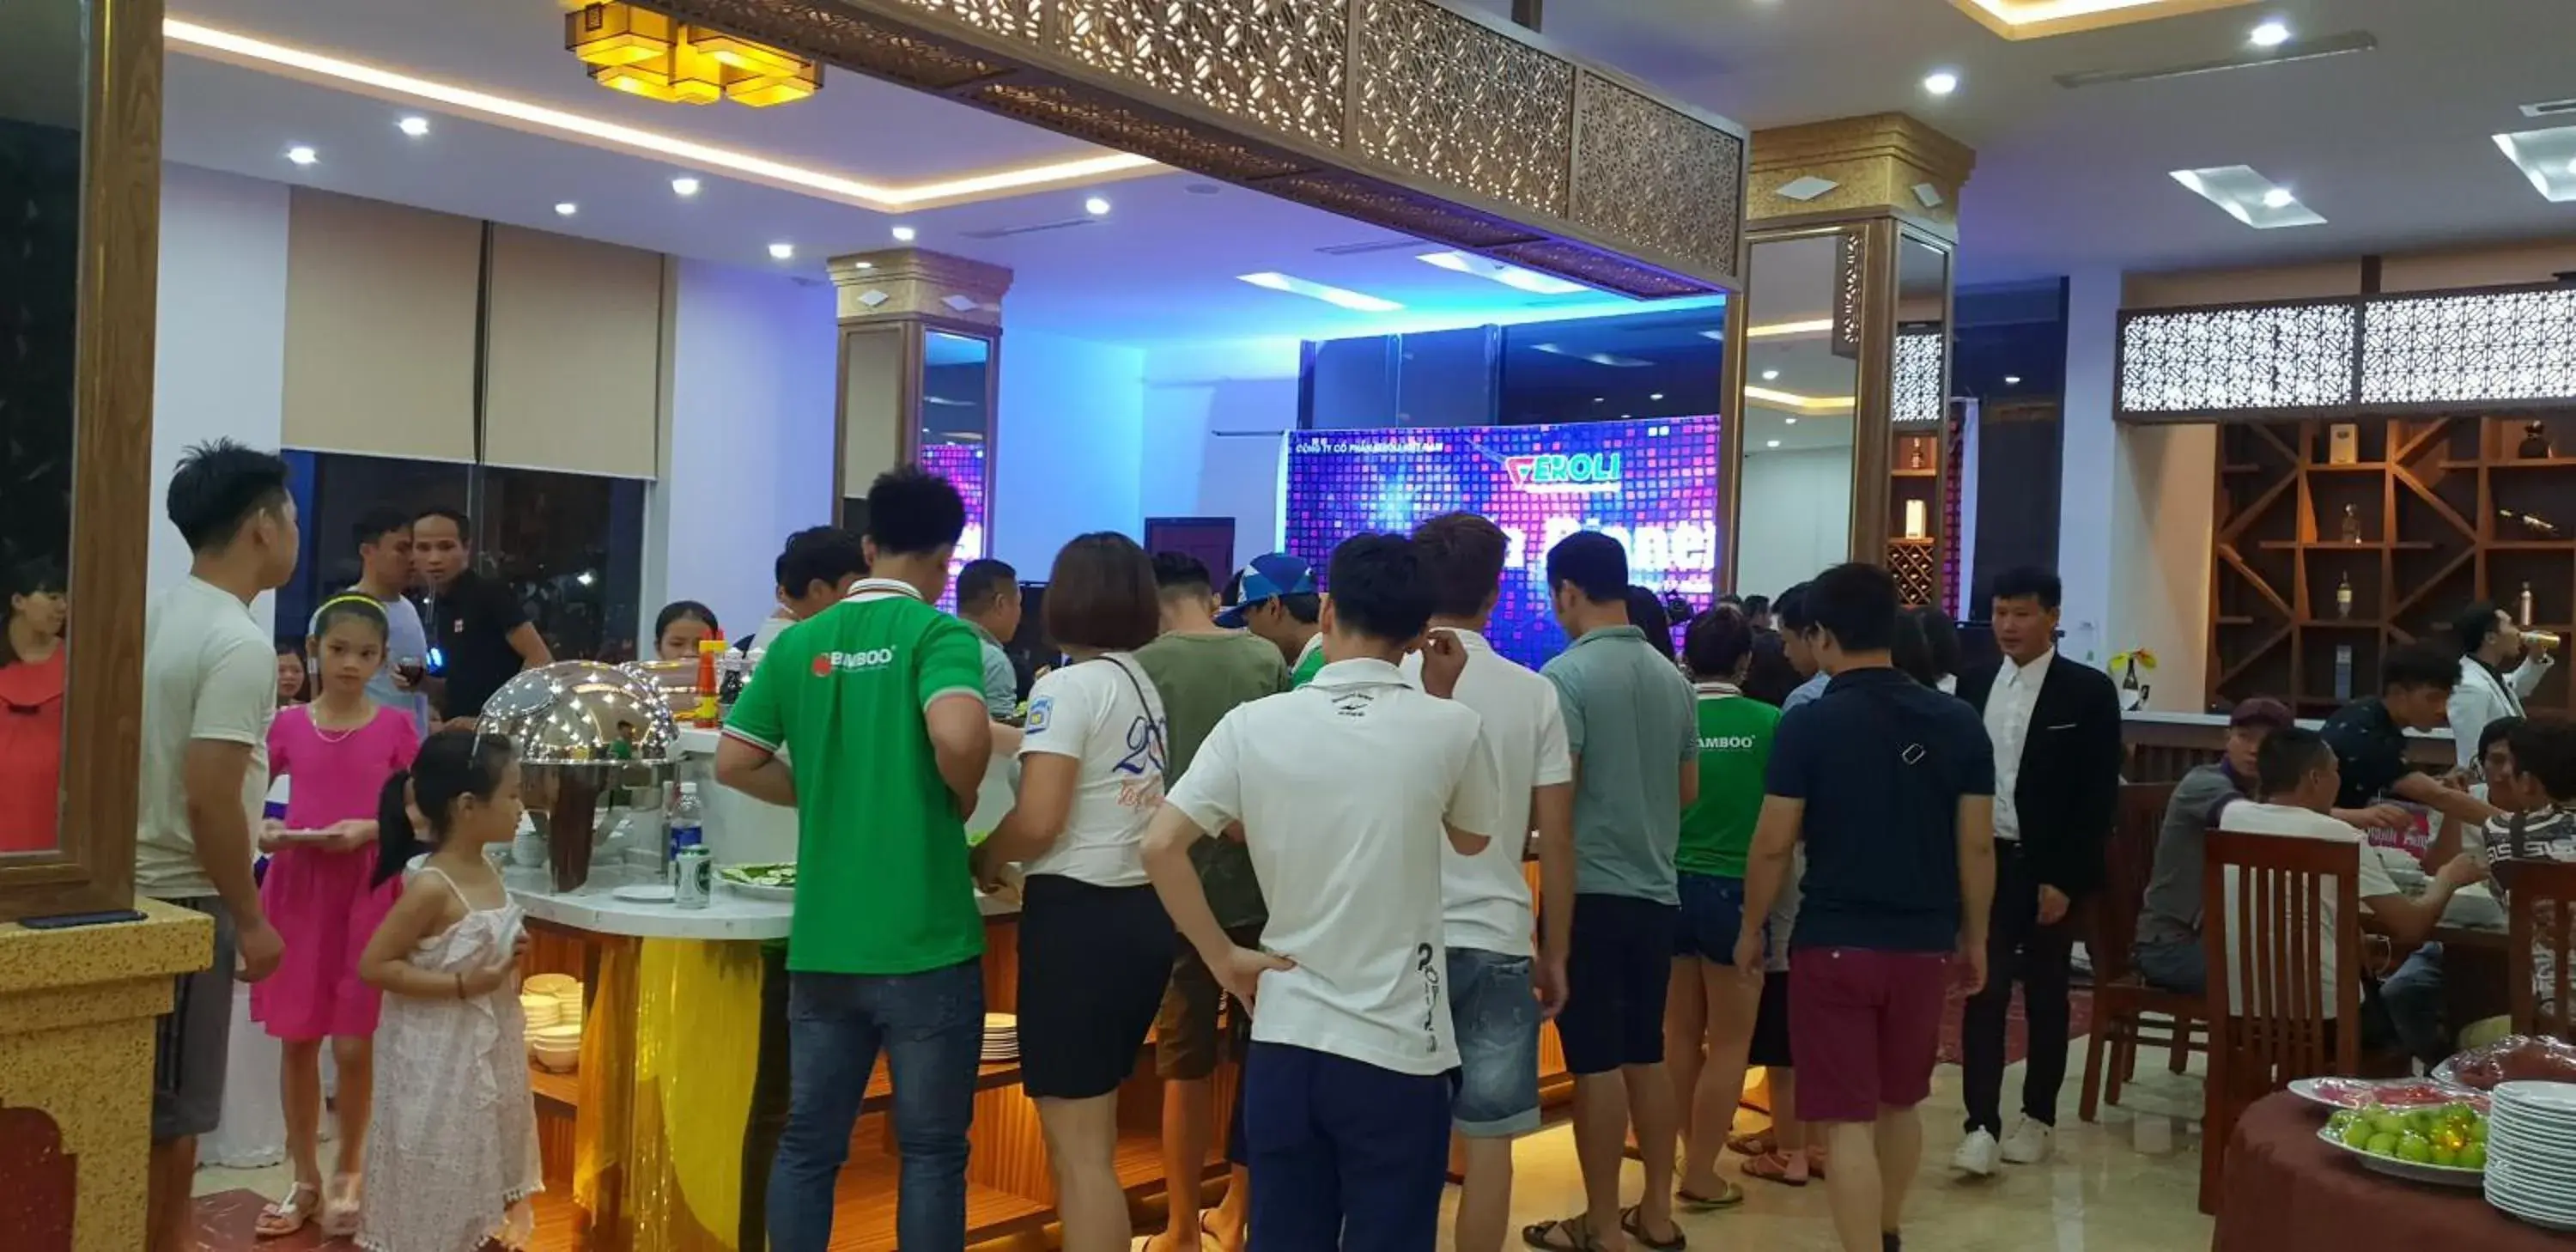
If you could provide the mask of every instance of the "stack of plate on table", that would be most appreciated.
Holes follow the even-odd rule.
[[[2576,1232],[2576,1082],[2513,1081],[2493,1088],[2484,1194],[2492,1205],[2507,1214],[2546,1229]]]
[[[983,1063],[989,1064],[1015,1061],[1020,1057],[1016,1015],[1003,1013],[988,1013],[986,1017],[981,1059]]]
[[[524,980],[519,997],[525,1019],[527,1044],[534,1060],[548,1069],[557,1072],[568,1072],[577,1067],[584,1021],[583,988],[579,980],[563,974],[538,974]]]

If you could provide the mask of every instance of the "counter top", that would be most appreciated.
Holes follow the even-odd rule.
[[[2125,722],[2182,727],[2227,728],[2229,718],[2226,714],[2165,712],[2157,711],[2135,710],[2124,713]],[[2409,737],[2449,742],[2452,737],[2448,727],[2432,731],[2409,730],[2405,732]],[[2300,727],[2313,730],[2323,726],[2322,719],[2302,718],[2295,723]]]
[[[752,898],[719,883],[707,908],[686,910],[673,904],[621,900],[612,895],[617,887],[654,880],[652,874],[628,867],[603,866],[581,888],[569,893],[553,891],[545,871],[514,868],[504,874],[510,892],[529,917],[574,929],[612,935],[716,941],[762,941],[787,938],[794,908],[790,902]],[[1017,914],[1017,900],[977,894],[978,911],[987,918]]]

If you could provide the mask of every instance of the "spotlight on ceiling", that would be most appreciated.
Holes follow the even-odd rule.
[[[1793,425],[1797,423],[1798,419],[1795,417],[1786,417],[1784,420],[1784,424]]]
[[[556,203],[552,208],[557,215],[567,217],[575,215],[578,211],[578,205],[574,202],[567,201]]]
[[[2258,230],[2321,224],[2327,220],[2300,201],[2293,191],[2277,184],[2249,166],[2231,166],[2171,171],[2171,176],[2184,187],[2206,199],[2243,224]]]
[[[2284,209],[2297,202],[2295,195],[2286,188],[2274,187],[2264,192],[2260,201],[2264,207],[2272,209]]]
[[[1923,90],[1936,97],[1951,95],[1959,85],[1958,75],[1949,71],[1937,71],[1925,77],[1922,82]]]
[[[2278,47],[2289,40],[2291,33],[2286,23],[2276,20],[2270,20],[2262,23],[2253,28],[2249,36],[2250,42],[2257,47],[2268,48]]]
[[[1777,448],[1781,446],[1781,441],[1777,439],[1771,439],[1766,441],[1766,448]]]
[[[792,259],[795,254],[795,249],[793,243],[783,242],[774,242],[768,245],[768,253],[773,259],[783,261]]]
[[[1664,399],[1664,393],[1650,393],[1649,397],[1650,401],[1660,401]]]
[[[288,148],[284,155],[292,163],[299,166],[310,166],[318,162],[318,154],[314,148],[304,145],[296,145]]]
[[[1779,377],[1780,371],[1776,369],[1767,369],[1762,372],[1761,376],[1764,381],[1776,381]]]
[[[899,242],[913,242],[917,237],[917,232],[915,228],[907,225],[898,225],[893,227],[891,233],[893,238]]]
[[[682,197],[692,197],[698,194],[702,188],[701,179],[689,176],[680,176],[672,179],[670,185],[675,194]]]
[[[1108,214],[1112,207],[1110,202],[1105,197],[1093,196],[1085,199],[1084,206],[1086,213],[1092,216],[1102,216]]]
[[[402,117],[398,122],[398,128],[404,135],[416,138],[426,136],[430,130],[430,123],[426,117],[415,115]]]
[[[2006,375],[2003,379],[2004,384],[2008,386],[2018,386],[2022,381],[2022,377],[2015,375]]]

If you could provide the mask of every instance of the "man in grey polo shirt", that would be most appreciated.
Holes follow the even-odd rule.
[[[1576,1087],[1575,1138],[1586,1197],[1585,1214],[1524,1232],[1538,1246],[1586,1247],[1626,1236],[1654,1247],[1682,1241],[1672,1216],[1678,1112],[1663,1063],[1663,1017],[1678,911],[1675,859],[1681,811],[1696,799],[1698,742],[1693,690],[1627,618],[1628,559],[1620,543],[1606,534],[1585,531],[1562,540],[1548,553],[1546,570],[1558,621],[1573,643],[1541,671],[1557,687],[1575,767],[1574,836],[1579,871],[1568,964],[1569,994],[1556,1026]],[[1617,1189],[1626,1133],[1632,1118],[1644,1165],[1645,1194],[1631,1221],[1622,1222]]]

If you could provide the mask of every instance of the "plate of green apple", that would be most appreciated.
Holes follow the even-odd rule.
[[[2336,1112],[2318,1132],[2319,1138],[2357,1159],[2366,1168],[2407,1180],[2472,1189],[2481,1186],[2487,1159],[2487,1125],[2485,1116],[2465,1100],[2442,1105],[2399,1109],[2375,1104]]]

